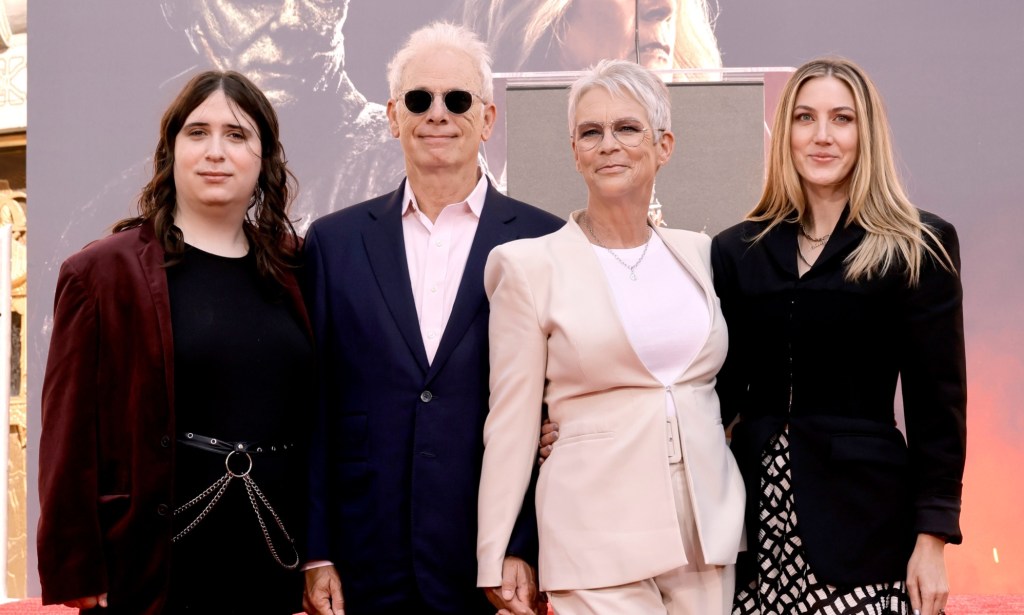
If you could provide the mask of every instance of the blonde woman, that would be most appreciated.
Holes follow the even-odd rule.
[[[496,70],[508,72],[535,71],[581,70],[603,58],[636,59],[638,37],[640,63],[650,69],[721,68],[722,62],[713,28],[713,16],[707,0],[538,0],[463,0],[463,22],[477,31],[489,44],[493,56],[506,64],[495,66]]]
[[[767,183],[760,201],[744,222],[719,234],[711,246],[715,284],[730,331],[729,356],[717,380],[724,420],[741,417],[732,434],[732,447],[746,482],[750,568],[738,572],[734,615],[804,612],[845,614],[942,614],[948,593],[943,545],[961,542],[959,519],[965,451],[966,383],[958,238],[951,224],[910,204],[895,170],[888,123],[878,91],[861,68],[844,59],[821,59],[798,68],[785,88],[775,119]],[[894,397],[900,379],[907,439],[896,428]]]

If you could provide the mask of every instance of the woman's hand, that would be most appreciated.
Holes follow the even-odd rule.
[[[552,451],[552,446],[558,439],[558,424],[546,418],[542,424],[540,443],[539,441],[539,452],[538,465],[543,464],[545,460],[549,457]]]
[[[98,607],[104,608],[108,606],[107,601],[107,593],[105,592],[99,595],[84,597],[64,602],[63,605],[70,608],[86,609],[90,609]]]
[[[492,605],[498,609],[497,615],[536,615],[543,599],[544,609],[546,614],[546,600],[537,590],[536,574],[529,564],[517,557],[508,556],[503,560],[502,579],[502,585],[498,587],[485,588],[485,594]]]
[[[906,585],[914,612],[923,615],[938,615],[944,613],[944,607],[948,598],[949,590],[944,559],[945,539],[923,533],[918,535],[915,547],[908,564]]]

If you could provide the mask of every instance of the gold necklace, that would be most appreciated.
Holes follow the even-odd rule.
[[[803,256],[802,249],[801,249],[798,244],[798,256],[799,260],[803,263],[809,268],[813,267],[812,263],[808,261],[804,255]]]
[[[831,235],[831,233],[827,233],[821,237],[815,238],[808,233],[802,220],[799,224],[800,226],[800,232],[803,237],[807,239],[812,250],[820,248],[827,242]]]

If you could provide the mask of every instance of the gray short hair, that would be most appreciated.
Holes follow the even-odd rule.
[[[387,66],[387,76],[391,98],[396,98],[401,90],[402,79],[405,68],[412,59],[423,52],[441,47],[464,52],[473,60],[477,67],[481,83],[481,92],[477,93],[488,103],[493,101],[493,83],[490,54],[487,47],[474,32],[462,26],[446,22],[437,21],[418,29],[410,35],[406,42],[393,57]]]
[[[649,70],[637,64],[623,60],[603,60],[583,73],[572,85],[569,92],[568,121],[570,136],[575,132],[575,115],[577,106],[581,98],[588,92],[596,88],[601,88],[612,94],[624,95],[628,94],[637,100],[645,110],[651,123],[654,135],[654,142],[658,142],[663,131],[671,130],[671,107],[667,88],[662,80]]]

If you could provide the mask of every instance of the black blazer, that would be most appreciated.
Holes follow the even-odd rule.
[[[492,248],[510,240],[547,234],[565,223],[553,215],[504,196],[490,186],[456,299],[433,362],[428,363],[422,340],[405,253],[401,216],[404,184],[392,193],[322,217],[311,226],[304,245],[304,290],[316,338],[321,371],[317,425],[313,438],[310,538],[307,555],[310,560],[331,560],[337,566],[344,589],[347,614],[390,612],[401,601],[420,597],[439,612],[494,612],[476,586],[477,499],[483,451],[483,426],[488,410],[488,304],[483,285],[483,267]],[[532,519],[510,552],[536,560],[536,522]]]
[[[903,580],[918,532],[936,534],[955,544],[962,541],[959,520],[966,440],[966,386],[961,279],[930,259],[924,264],[919,285],[910,289],[902,272],[894,271],[857,284],[843,279],[843,262],[866,234],[858,225],[845,226],[848,208],[813,267],[801,278],[797,272],[797,223],[783,222],[757,243],[750,240],[768,225],[747,221],[724,231],[713,240],[712,257],[715,284],[730,331],[729,355],[717,382],[725,422],[741,417],[732,434],[732,448],[747,484],[747,531],[757,525],[762,452],[768,440],[789,424],[791,480],[800,533],[811,568],[821,581],[840,586]],[[937,216],[922,211],[922,220],[934,229],[959,272],[959,246],[954,227]],[[898,378],[901,382],[908,442],[895,427],[894,400]]]

